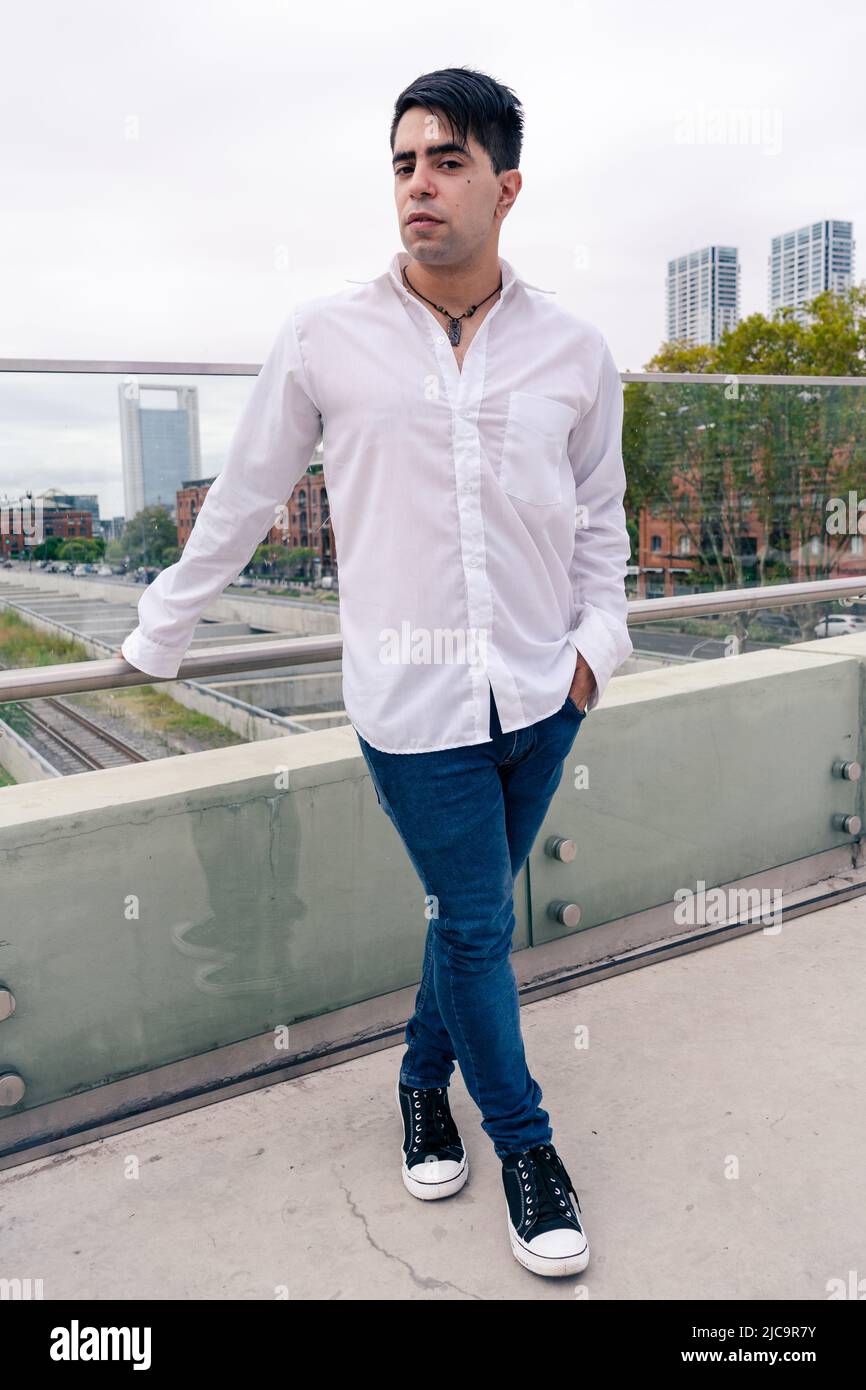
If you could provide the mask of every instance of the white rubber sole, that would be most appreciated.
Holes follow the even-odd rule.
[[[564,1256],[542,1256],[532,1252],[516,1233],[511,1223],[510,1213],[507,1208],[506,1217],[510,1242],[513,1255],[525,1268],[538,1275],[549,1277],[559,1277],[577,1274],[583,1271],[589,1263],[589,1245],[585,1238],[584,1248],[572,1255]]]
[[[404,1185],[411,1194],[421,1200],[436,1200],[450,1196],[459,1191],[466,1183],[469,1173],[468,1156],[464,1147],[464,1155],[462,1164],[458,1172],[450,1178],[440,1182],[422,1182],[412,1177],[403,1154],[402,1177]],[[399,1091],[399,1076],[394,1091],[402,1130],[403,1122]]]

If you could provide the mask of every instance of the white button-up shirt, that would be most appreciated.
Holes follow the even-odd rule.
[[[227,462],[207,494],[180,559],[158,575],[139,599],[139,624],[121,645],[124,658],[153,676],[175,676],[203,612],[239,574],[286,505],[319,440],[339,570],[343,695],[348,719],[371,746],[394,753],[435,751],[487,741],[491,686],[504,734],[550,716],[561,707],[574,677],[576,650],[585,657],[597,682],[586,708],[594,708],[614,670],[631,654],[624,577],[631,550],[623,511],[622,385],[609,348],[597,329],[554,304],[546,291],[525,283],[501,257],[502,289],[467,347],[461,370],[440,320],[406,290],[400,273],[409,256],[401,250],[381,276],[297,305],[285,320],[264,362],[230,444]]]

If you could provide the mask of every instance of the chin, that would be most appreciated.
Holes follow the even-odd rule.
[[[431,240],[426,240],[423,235],[404,239],[403,243],[406,250],[417,262],[441,262],[449,259],[448,248],[438,241],[434,244]]]

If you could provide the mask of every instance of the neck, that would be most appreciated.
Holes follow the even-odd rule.
[[[457,314],[462,314],[469,305],[478,303],[488,295],[487,305],[495,301],[495,296],[490,294],[498,287],[502,275],[497,248],[492,247],[477,255],[459,263],[439,265],[418,261],[410,256],[404,267],[410,286],[423,295]]]

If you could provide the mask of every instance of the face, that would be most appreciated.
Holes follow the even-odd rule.
[[[476,256],[490,243],[497,244],[500,226],[521,189],[522,177],[518,169],[494,174],[487,151],[470,136],[465,148],[441,148],[455,143],[455,137],[445,117],[419,106],[410,108],[400,120],[394,139],[394,171],[395,197],[401,240],[412,258],[428,264],[455,264]],[[436,221],[409,221],[413,213],[427,213]]]

